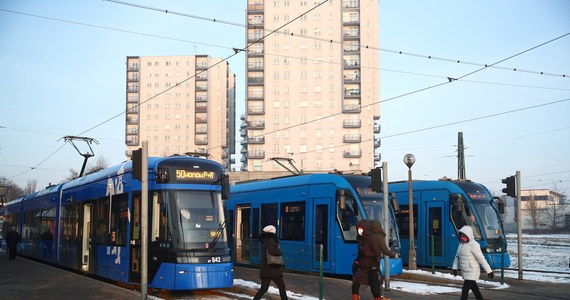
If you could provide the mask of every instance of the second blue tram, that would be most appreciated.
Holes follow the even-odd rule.
[[[450,268],[453,263],[459,242],[457,235],[460,228],[466,225],[471,226],[483,253],[491,268],[510,267],[510,257],[506,249],[506,238],[499,213],[502,209],[502,204],[496,203],[487,188],[481,184],[469,181],[442,180],[436,181],[413,181],[412,185],[414,222],[414,241],[416,248],[416,266],[430,266]],[[409,230],[409,202],[408,181],[389,183],[389,192],[397,197],[400,208],[397,217],[402,243],[402,256],[404,264],[408,264],[410,239]]]
[[[382,194],[371,191],[371,177],[365,176],[326,174],[307,174],[232,185],[230,199],[225,202],[231,234],[233,235],[233,255],[236,263],[244,263],[259,264],[260,256],[260,245],[258,238],[262,228],[267,225],[275,225],[283,252],[286,268],[299,271],[318,272],[322,261],[323,272],[328,274],[343,275],[352,275],[352,264],[357,253],[356,230],[355,226],[360,219],[377,218],[384,227],[384,209],[389,209],[390,230],[384,228],[389,239],[389,247],[398,253],[400,245],[393,207],[384,208]],[[390,274],[396,275],[402,273],[402,263],[399,259],[390,259]],[[322,247],[322,257],[319,255]]]
[[[15,226],[21,235],[24,246],[23,255],[120,282],[136,284],[141,283],[141,267],[142,205],[148,205],[148,287],[169,290],[187,290],[224,288],[233,286],[233,267],[225,229],[225,221],[222,202],[229,194],[229,178],[221,164],[208,159],[185,156],[148,158],[148,203],[142,203],[141,181],[133,179],[131,161],[37,192],[9,202],[6,206],[5,226]]]

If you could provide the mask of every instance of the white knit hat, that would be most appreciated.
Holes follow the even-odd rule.
[[[276,234],[274,233],[276,233],[276,229],[273,225],[269,225],[263,228],[263,232],[270,233]]]

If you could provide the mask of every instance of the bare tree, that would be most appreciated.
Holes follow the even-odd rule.
[[[5,177],[0,177],[0,204],[2,205],[8,202],[9,201],[19,197],[25,195],[24,191],[17,185],[12,181],[8,179]]]
[[[545,210],[545,216],[552,229],[556,229],[561,221],[563,222],[566,214],[567,208],[565,201],[565,194],[564,196],[565,191],[560,189],[554,181],[552,191],[554,194],[551,201],[550,199]]]
[[[28,180],[28,181],[25,188],[24,187],[24,192],[26,195],[29,194],[34,193],[36,190],[37,185],[37,181],[35,180]]]
[[[107,168],[108,164],[106,160],[103,156],[97,158],[97,159],[93,164],[89,163],[88,164],[85,171],[85,175],[91,174]],[[75,179],[79,177],[79,171],[76,170],[72,168],[68,168],[70,173],[66,180],[71,180]]]
[[[534,230],[538,229],[539,222],[541,218],[542,213],[538,202],[533,194],[529,194],[529,199],[523,202],[522,203],[522,208],[528,212],[526,213],[530,216],[532,225]]]

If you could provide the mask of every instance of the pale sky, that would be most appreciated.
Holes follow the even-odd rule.
[[[416,155],[416,163],[412,168],[415,179],[457,178],[457,133],[463,132],[466,149],[466,174],[469,179],[485,184],[498,196],[503,185],[500,180],[521,170],[523,189],[552,188],[555,183],[559,192],[570,193],[570,120],[570,6],[570,0],[510,0],[506,1],[380,1],[380,45],[373,45],[380,50],[380,83],[382,160],[388,163],[390,181],[407,179],[407,168],[401,159],[407,152]],[[245,48],[245,14],[246,0],[206,1],[83,1],[1,0],[0,5],[0,61],[3,71],[0,77],[2,113],[0,120],[0,173],[22,187],[31,179],[37,180],[39,188],[60,181],[69,174],[69,168],[80,169],[84,160],[70,144],[65,144],[61,138],[67,135],[80,135],[96,139],[100,143],[92,145],[96,158],[102,156],[111,166],[124,160],[125,61],[127,56],[158,56],[203,54],[225,58],[234,54],[232,48]],[[245,56],[241,54],[228,59],[230,67],[237,77],[237,121],[244,110]],[[148,9],[131,6],[125,3],[144,5]]]

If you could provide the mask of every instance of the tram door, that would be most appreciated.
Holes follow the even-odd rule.
[[[141,249],[141,197],[138,193],[135,195],[133,195],[133,205],[132,212],[133,216],[131,224],[130,257],[130,272],[129,277],[131,282],[140,282],[141,278],[141,258],[142,256]]]
[[[83,206],[83,218],[82,237],[83,235],[82,242],[82,251],[81,255],[82,267],[82,271],[89,272],[90,270],[90,260],[91,238],[92,240],[91,233],[91,228],[92,204],[87,204]]]
[[[428,222],[426,225],[427,230],[426,241],[425,240],[426,246],[422,249],[428,249],[428,252],[424,254],[427,259],[426,264],[439,264],[444,263],[444,259],[443,222],[444,201],[431,201],[426,203],[427,216],[426,221]]]
[[[236,208],[235,231],[235,245],[236,261],[247,261],[250,259],[251,239],[251,230],[250,232],[251,224],[251,206],[237,206]]]
[[[323,270],[330,270],[330,262],[329,260],[331,247],[329,247],[329,203],[333,203],[330,198],[313,198],[313,205],[312,244],[313,251],[312,267],[315,270],[320,270],[320,250],[322,244],[322,254]]]

